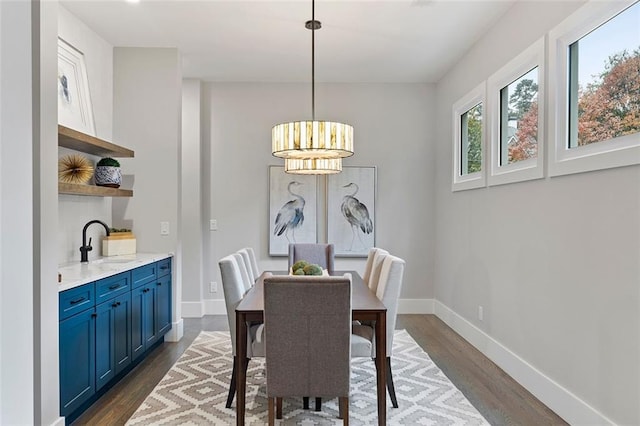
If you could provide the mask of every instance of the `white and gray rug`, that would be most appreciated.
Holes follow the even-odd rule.
[[[225,407],[232,364],[231,345],[228,332],[202,332],[132,416],[126,425],[235,425],[235,399],[231,410]],[[387,425],[487,425],[488,423],[424,352],[404,329],[395,334],[392,367],[399,408],[393,408],[388,397]],[[377,425],[377,413],[375,367],[372,360],[363,358],[352,360],[351,392],[349,412],[351,425]],[[256,358],[251,360],[248,371],[246,425],[263,425],[267,423],[266,384],[264,374],[264,359]],[[302,410],[302,398],[292,398],[283,400],[283,418],[280,425],[337,425],[343,422],[337,418],[337,399],[323,401],[321,412]]]

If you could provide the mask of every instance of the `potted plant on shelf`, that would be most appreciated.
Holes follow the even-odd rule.
[[[115,188],[119,188],[122,180],[122,176],[119,162],[113,158],[108,157],[100,159],[95,168],[94,179],[96,185]]]
[[[121,228],[110,228],[110,235],[102,238],[102,256],[110,256],[132,254],[136,254],[136,239],[131,229]]]

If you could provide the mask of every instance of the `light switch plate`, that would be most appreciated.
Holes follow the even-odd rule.
[[[217,224],[217,220],[215,219],[211,219],[210,222],[210,231],[216,231],[218,229]]]
[[[170,231],[169,222],[160,222],[160,235],[166,236],[170,234]]]

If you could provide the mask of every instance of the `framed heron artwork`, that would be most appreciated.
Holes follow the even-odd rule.
[[[269,166],[269,252],[270,256],[288,256],[288,243],[317,243],[317,177],[313,175],[297,175],[285,173],[283,166]]]
[[[86,67],[83,53],[76,49],[65,41],[58,37],[58,122],[62,125],[93,136],[96,135]]]
[[[334,244],[335,255],[343,257],[366,257],[370,248],[375,247],[375,222],[376,167],[348,167],[344,166],[341,173],[328,176],[327,183],[327,242]]]

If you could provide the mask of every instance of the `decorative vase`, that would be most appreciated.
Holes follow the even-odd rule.
[[[95,185],[115,188],[119,188],[122,181],[122,176],[120,167],[110,166],[96,166],[94,175]]]

